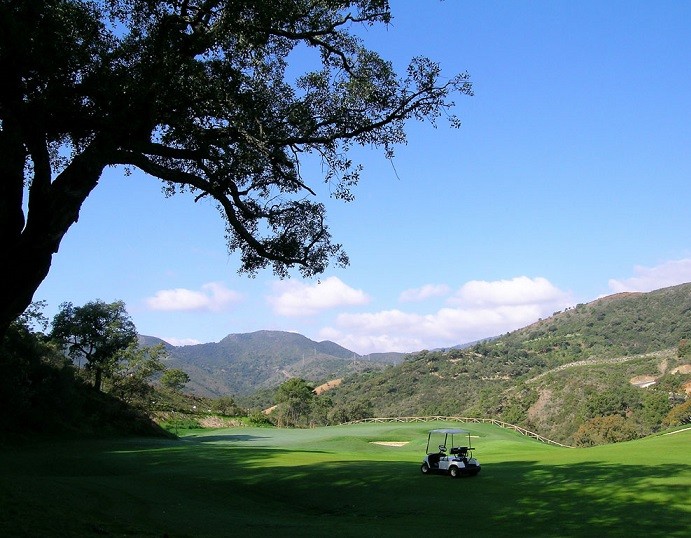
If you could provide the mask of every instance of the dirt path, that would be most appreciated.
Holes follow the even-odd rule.
[[[664,359],[670,354],[674,353],[674,350],[664,350],[660,351],[638,355],[610,358],[592,358],[565,364],[542,373],[526,381],[526,383],[532,383],[549,374],[571,368],[585,366],[591,366],[607,364],[617,364],[643,358],[657,358]]]
[[[676,431],[666,433],[663,435],[670,435],[677,434],[684,431],[691,430],[691,427],[687,427]]]

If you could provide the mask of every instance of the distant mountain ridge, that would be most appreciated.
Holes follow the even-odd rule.
[[[300,377],[315,382],[323,381],[367,370],[380,369],[387,365],[401,363],[405,353],[379,353],[361,356],[331,341],[316,342],[298,333],[262,330],[250,333],[229,334],[219,342],[182,346],[174,346],[156,337],[140,335],[140,343],[147,346],[163,344],[169,356],[165,364],[171,368],[181,368],[192,378],[186,389],[197,394],[207,396],[234,395],[241,396],[250,394],[256,390],[273,388],[291,377]]]
[[[675,348],[682,339],[691,339],[691,283],[644,293],[619,293],[573,307],[505,335],[447,349],[460,354],[441,361],[429,371],[409,371],[415,361],[415,353],[380,353],[361,356],[331,341],[315,342],[300,334],[280,331],[263,331],[228,335],[219,342],[185,346],[173,346],[157,338],[141,336],[142,344],[163,343],[169,353],[168,366],[184,369],[192,378],[186,389],[200,395],[213,396],[228,395],[247,396],[259,391],[273,389],[290,377],[302,377],[316,384],[336,378],[351,379],[356,386],[346,382],[337,392],[350,392],[349,398],[362,398],[372,402],[377,413],[440,413],[437,394],[448,391],[459,396],[473,386],[465,401],[477,403],[483,386],[493,394],[499,394],[522,382],[523,376],[533,377],[565,364],[586,359],[632,356]],[[453,404],[445,413],[459,413],[459,406]],[[408,386],[411,379],[416,381],[403,395],[399,387]],[[373,374],[365,377],[354,375],[367,371]],[[471,407],[466,410],[480,412],[480,406]],[[458,372],[458,365],[466,362],[465,356],[469,362]],[[531,385],[530,392],[538,397]],[[397,365],[385,370],[386,365]],[[506,406],[496,401],[498,407]],[[386,387],[385,394],[379,394]]]

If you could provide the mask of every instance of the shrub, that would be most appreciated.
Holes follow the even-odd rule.
[[[581,425],[574,435],[574,441],[577,446],[588,446],[626,441],[639,437],[638,433],[634,424],[629,420],[619,415],[609,415],[602,417],[596,417]]]
[[[672,409],[663,420],[663,426],[669,427],[691,423],[691,398],[683,403],[675,406]]]
[[[273,425],[273,424],[269,416],[265,414],[260,410],[254,410],[248,415],[247,421],[251,426],[255,426],[260,427],[269,426]]]

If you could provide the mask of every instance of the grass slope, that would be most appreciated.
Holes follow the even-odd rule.
[[[367,424],[302,430],[247,428],[195,432],[179,441],[126,439],[39,444],[0,448],[0,536],[156,536],[183,537],[265,535],[296,536],[423,536],[457,534],[476,536],[622,536],[634,533],[649,536],[683,537],[691,535],[691,430],[627,443],[583,449],[566,449],[548,446],[490,425],[465,425],[477,437],[473,442],[484,470],[477,477],[454,480],[444,476],[423,476],[418,469],[425,447],[427,430],[442,424]],[[380,446],[372,441],[408,441],[404,447]]]

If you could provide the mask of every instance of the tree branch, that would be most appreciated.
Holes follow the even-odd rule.
[[[261,257],[290,265],[294,264],[307,265],[307,259],[303,257],[293,257],[281,255],[266,247],[261,241],[257,240],[254,236],[242,223],[237,213],[234,203],[229,200],[227,193],[215,186],[213,182],[205,180],[193,174],[161,166],[142,155],[130,152],[120,151],[114,155],[118,164],[129,164],[137,167],[149,174],[159,178],[176,184],[191,185],[209,194],[221,205],[227,218],[229,224],[238,235]],[[235,188],[233,201],[237,203],[239,199],[237,191],[233,183],[229,181],[231,192]],[[255,218],[258,215],[252,213]]]

